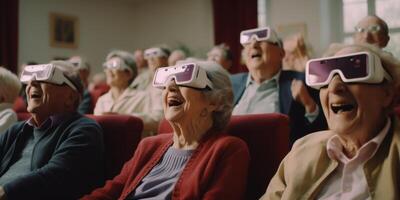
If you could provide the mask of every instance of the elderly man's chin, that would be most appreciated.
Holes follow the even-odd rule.
[[[337,113],[333,113],[332,109],[327,120],[330,131],[331,130],[338,133],[346,132],[350,130],[354,127],[355,127],[359,119],[357,115],[357,109],[352,109],[354,110],[346,111],[341,111]]]

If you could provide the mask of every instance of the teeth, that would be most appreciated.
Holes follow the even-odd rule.
[[[331,108],[333,112],[337,114],[340,113],[350,111],[354,109],[354,105],[350,104],[343,104],[333,103],[332,105],[331,103]]]
[[[168,105],[171,106],[178,106],[182,104],[183,102],[177,99],[171,99],[168,101]]]

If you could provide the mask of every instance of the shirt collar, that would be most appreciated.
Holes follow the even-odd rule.
[[[281,73],[281,70],[279,70],[278,73],[277,73],[271,78],[263,81],[260,85],[263,85],[268,83],[273,80],[275,80],[277,84],[279,82],[279,78]],[[248,73],[248,75],[246,83],[246,87],[250,86],[249,85],[254,83],[254,80],[252,78],[250,73]]]
[[[386,123],[383,129],[373,138],[363,145],[361,147],[357,152],[355,158],[354,156],[351,160],[358,157],[360,153],[361,152],[368,148],[372,148],[372,150],[368,154],[365,161],[369,160],[376,152],[383,141],[389,130],[391,125],[391,120],[387,117]],[[346,157],[343,151],[343,147],[342,143],[341,143],[338,135],[334,135],[328,140],[327,145],[327,153],[330,159],[342,162],[342,163],[346,163],[350,160]]]
[[[46,120],[45,121],[40,127],[36,127],[35,125],[32,117],[26,121],[26,124],[34,128],[45,129],[51,127],[57,126],[58,125],[64,120],[75,114],[75,112],[71,113],[66,113],[56,114],[51,116]]]

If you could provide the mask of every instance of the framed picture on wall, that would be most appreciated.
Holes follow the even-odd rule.
[[[49,25],[50,33],[50,46],[54,47],[65,48],[76,48],[78,47],[79,35],[78,36],[79,28],[79,24],[78,19],[77,17],[61,14],[54,13],[50,13],[49,17],[49,21],[50,27]]]

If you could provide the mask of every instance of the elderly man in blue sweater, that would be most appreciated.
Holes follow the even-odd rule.
[[[27,109],[32,116],[29,120],[17,123],[0,135],[0,200],[6,199],[10,200],[17,199],[76,199],[84,194],[101,185],[103,181],[104,166],[102,132],[100,126],[94,121],[83,116],[76,111],[81,99],[83,87],[79,76],[70,64],[62,61],[58,61],[43,65],[30,65],[25,67],[20,78],[23,83],[27,84],[26,90],[28,105]]]

